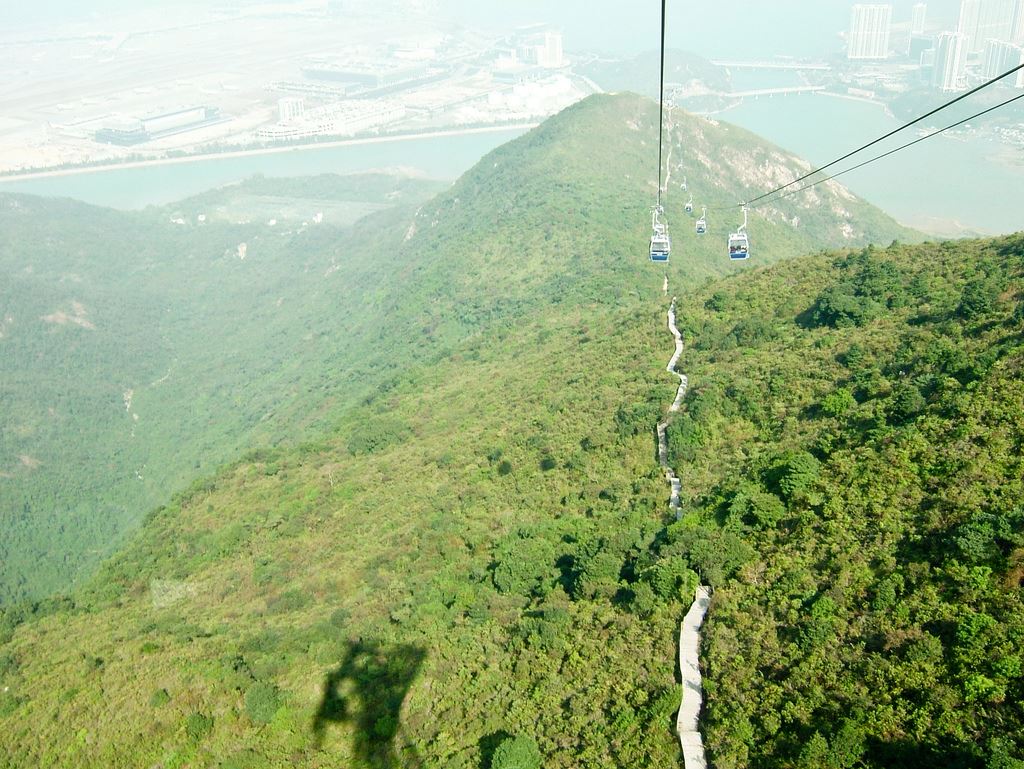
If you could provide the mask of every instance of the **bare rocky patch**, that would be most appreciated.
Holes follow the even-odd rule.
[[[95,324],[87,318],[88,312],[85,306],[80,302],[73,300],[71,303],[71,312],[59,309],[52,313],[40,317],[45,322],[60,325],[75,325],[90,330],[96,330]]]
[[[40,460],[27,454],[18,455],[18,459],[22,467],[30,471],[33,471],[39,468],[43,464]]]

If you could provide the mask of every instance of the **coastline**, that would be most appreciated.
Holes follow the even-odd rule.
[[[201,162],[211,160],[258,156],[351,146],[399,142],[417,139],[425,139],[532,129],[540,123],[531,122],[496,126],[488,126],[469,128],[445,129],[427,132],[345,139],[314,143],[202,153],[186,156],[158,158],[63,168],[61,167],[0,174],[0,184],[38,179],[53,178],[119,170]]]
[[[888,103],[880,100],[848,94],[837,93],[837,92],[825,90],[826,91],[817,91],[813,94],[817,95],[874,105],[882,109],[888,117],[896,118]]]

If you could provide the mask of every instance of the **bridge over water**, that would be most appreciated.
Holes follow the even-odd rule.
[[[831,65],[821,62],[754,60],[712,60],[711,63],[717,66],[732,69],[769,70],[814,71],[831,71]]]
[[[731,92],[725,95],[737,98],[757,98],[763,96],[767,96],[808,93],[818,92],[822,92],[826,90],[826,86],[792,86],[790,87],[783,87],[751,90],[745,91]]]

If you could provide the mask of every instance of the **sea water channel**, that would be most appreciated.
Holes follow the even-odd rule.
[[[0,191],[54,197],[69,197],[97,205],[123,209],[140,209],[150,205],[167,204],[204,191],[260,174],[271,177],[304,176],[328,173],[348,174],[380,170],[421,175],[438,179],[456,179],[488,152],[526,132],[523,127],[495,131],[406,138],[376,143],[358,143],[326,147],[313,145],[269,154],[250,154],[231,157],[200,157],[184,162],[91,170],[39,178],[0,180]]]
[[[953,236],[972,233],[995,234],[1024,230],[1024,206],[1020,205],[1024,186],[1024,147],[1010,145],[996,138],[980,121],[972,130],[936,136],[871,165],[842,176],[838,181],[904,224],[936,235]],[[804,94],[746,99],[740,105],[714,116],[752,131],[815,164],[822,165],[902,125],[883,105],[824,94]],[[838,171],[920,137],[917,125],[828,172]],[[985,108],[969,104],[963,109],[941,113],[920,126],[924,130],[942,127]]]
[[[441,179],[455,179],[492,149],[524,133],[524,128],[488,132],[405,138],[395,141],[327,147],[311,146],[274,154],[200,158],[186,163],[109,169],[23,180],[0,180],[0,191],[75,198],[93,204],[128,209],[164,204],[254,175],[285,176],[389,170],[407,171]],[[934,137],[872,166],[844,175],[839,181],[904,224],[938,236],[1005,233],[1024,230],[1024,206],[1019,205],[1024,184],[1024,148],[1006,145],[985,132]],[[819,165],[901,125],[881,104],[819,94],[747,98],[740,105],[714,116],[718,120],[731,122],[754,132]],[[867,157],[918,137],[915,127],[869,153]],[[742,78],[742,88],[756,87],[752,78]],[[969,113],[953,113],[950,121]]]

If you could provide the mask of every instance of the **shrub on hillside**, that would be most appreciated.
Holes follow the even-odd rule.
[[[185,721],[185,727],[186,733],[193,741],[199,741],[205,737],[213,728],[214,719],[210,716],[198,712],[194,712],[187,717]]]
[[[542,762],[542,757],[535,741],[530,737],[521,735],[514,737],[508,737],[498,746],[493,755],[491,763],[491,769],[540,769]]]
[[[819,295],[809,311],[812,326],[825,326],[840,328],[864,325],[878,316],[882,310],[882,306],[872,298],[857,295],[855,286],[849,283],[840,283],[826,289]]]
[[[376,453],[394,445],[402,443],[412,432],[409,426],[396,417],[386,415],[375,418],[364,420],[354,429],[348,441],[349,452],[355,455]]]
[[[153,691],[149,701],[150,707],[160,707],[169,702],[171,698],[166,689],[161,688]]]
[[[246,711],[252,721],[262,724],[270,723],[280,704],[278,691],[276,687],[266,682],[256,682],[246,691],[245,698]]]
[[[856,405],[856,401],[852,393],[845,388],[838,388],[824,398],[821,404],[821,408],[822,412],[829,416],[840,418]]]

